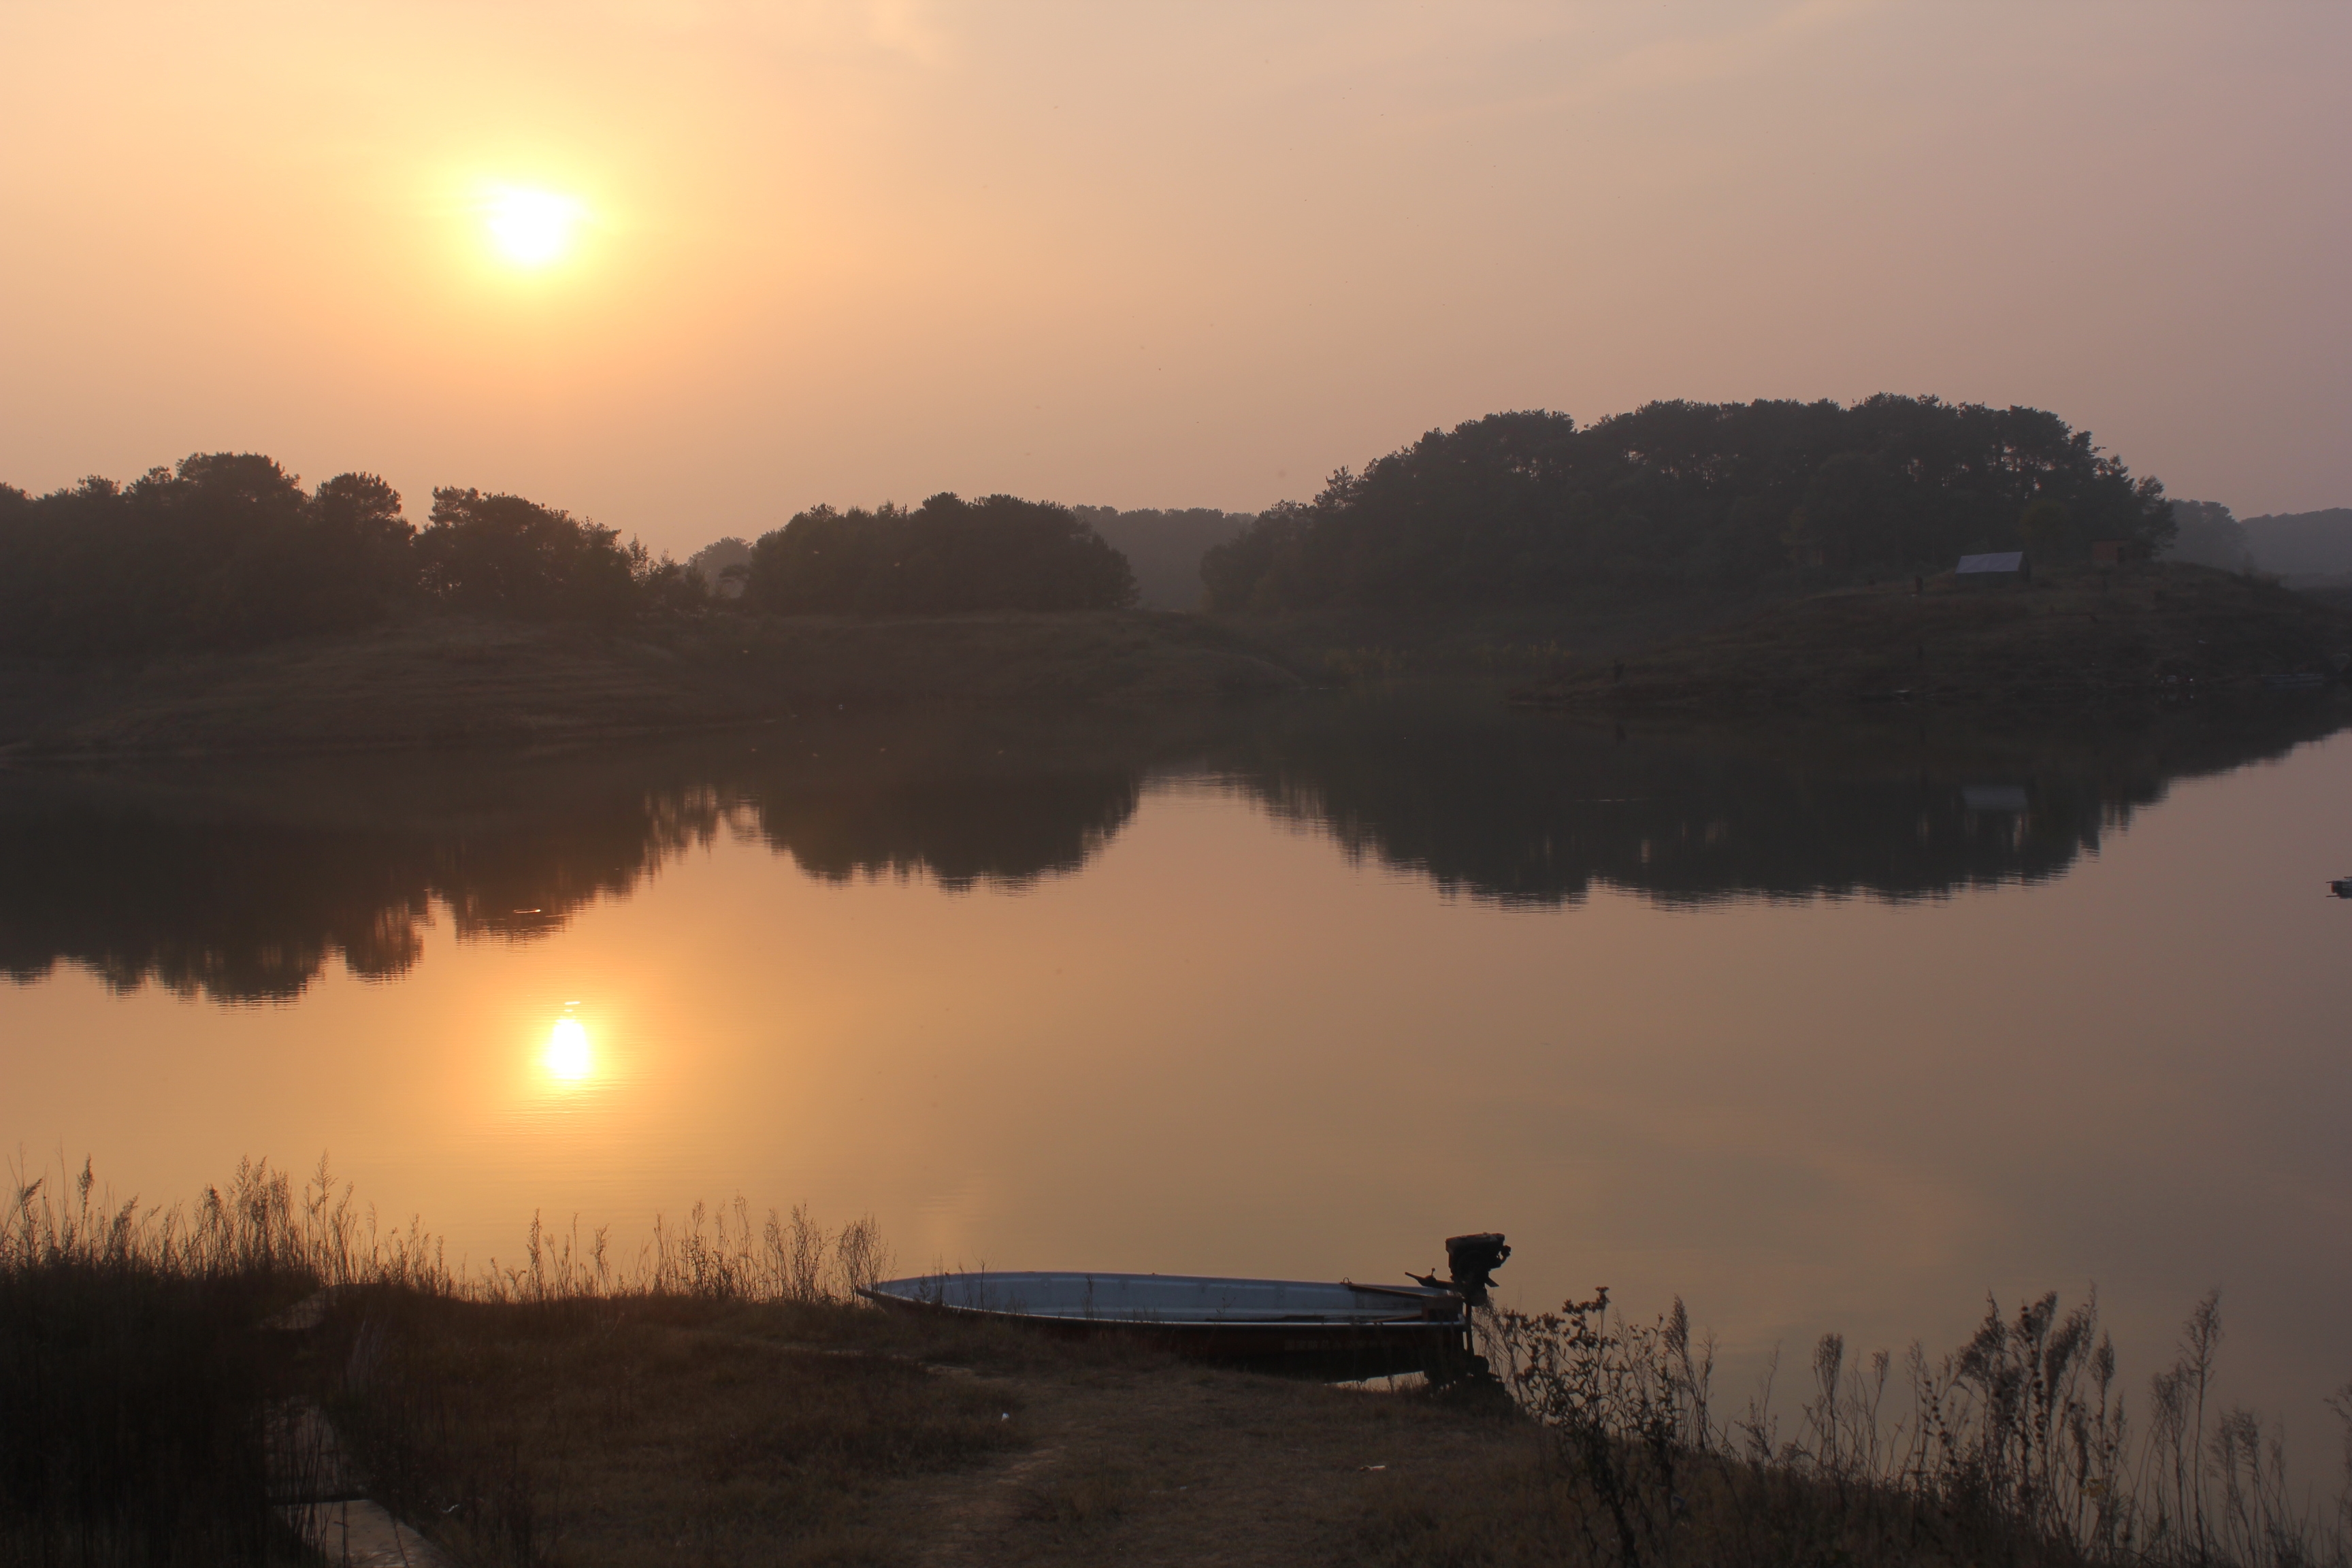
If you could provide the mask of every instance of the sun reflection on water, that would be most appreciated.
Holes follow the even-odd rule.
[[[558,1020],[553,1026],[541,1058],[541,1065],[553,1079],[569,1083],[578,1083],[592,1076],[594,1070],[594,1059],[590,1039],[584,1026],[579,1019],[567,1016]]]

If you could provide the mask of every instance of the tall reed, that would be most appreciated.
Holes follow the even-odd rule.
[[[740,1196],[715,1210],[698,1201],[681,1225],[658,1215],[633,1263],[616,1267],[611,1257],[609,1227],[598,1227],[583,1244],[576,1224],[560,1236],[546,1229],[538,1213],[530,1223],[523,1262],[502,1268],[493,1259],[483,1274],[452,1284],[440,1293],[493,1301],[538,1301],[644,1296],[825,1305],[848,1304],[887,1274],[893,1259],[872,1216],[861,1217],[829,1234],[813,1220],[806,1204],[797,1205],[785,1215],[772,1208],[755,1229],[750,1205]]]
[[[258,1320],[313,1289],[334,1241],[317,1228],[333,1214],[299,1204],[284,1175],[250,1163],[192,1206],[156,1213],[102,1198],[89,1166],[62,1181],[15,1179],[0,1233],[0,1563],[198,1563],[294,1560],[295,1544],[271,1511],[270,1413],[278,1371],[253,1329]]]
[[[276,1511],[323,1461],[289,1436],[325,1427],[299,1414],[352,1391],[385,1363],[385,1331],[406,1302],[561,1303],[680,1297],[842,1306],[888,1270],[889,1256],[870,1216],[827,1233],[803,1205],[756,1226],[744,1199],[711,1213],[698,1204],[681,1226],[660,1219],[632,1262],[614,1267],[606,1233],[552,1235],[534,1215],[521,1264],[463,1272],[449,1266],[444,1244],[415,1224],[386,1230],[322,1159],[306,1181],[250,1159],[192,1204],[149,1207],[103,1193],[91,1168],[29,1179],[15,1171],[0,1225],[0,1565],[301,1562],[300,1545]],[[328,1289],[352,1304],[352,1344],[328,1367],[267,1325],[289,1307]],[[539,1507],[504,1473],[465,1478],[494,1517],[527,1539]],[[400,1405],[398,1391],[375,1390],[378,1405]]]
[[[1898,1378],[1885,1351],[1853,1364],[1841,1335],[1824,1335],[1811,1355],[1810,1394],[1786,1436],[1771,1404],[1770,1377],[1739,1414],[1727,1417],[1713,1404],[1714,1345],[1694,1337],[1681,1300],[1654,1323],[1629,1323],[1612,1312],[1606,1289],[1549,1314],[1496,1313],[1483,1330],[1484,1346],[1517,1402],[1542,1424],[1548,1467],[1585,1559],[1619,1565],[1886,1559],[2157,1564],[2157,1568],[2342,1568],[2352,1562],[2352,1384],[2329,1402],[2345,1422],[2345,1448],[2331,1502],[2289,1485],[2282,1437],[2242,1406],[2220,1406],[2213,1382],[2222,1326],[2216,1295],[2190,1313],[2173,1364],[2151,1379],[2147,1426],[2137,1434],[2128,1421],[2112,1341],[2099,1328],[2095,1297],[2063,1312],[2054,1292],[2004,1314],[1995,1302],[1967,1345],[1934,1360],[1914,1344]]]

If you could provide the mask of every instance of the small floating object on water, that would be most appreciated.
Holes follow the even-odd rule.
[[[2339,899],[2352,900],[2352,876],[2332,879],[2328,884],[2331,893]]]

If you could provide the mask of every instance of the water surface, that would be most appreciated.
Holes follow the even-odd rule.
[[[2232,1389],[2315,1434],[2319,1395],[2352,1377],[2350,906],[2325,899],[2324,879],[2352,870],[2352,740],[2307,706],[2233,721],[2179,713],[2121,733],[1968,733],[1942,726],[1621,734],[1444,697],[1291,702],[1161,721],[862,714],[627,753],[312,762],[8,778],[0,799],[0,1133],[36,1167],[89,1156],[122,1194],[184,1197],[252,1152],[300,1166],[324,1150],[388,1219],[416,1214],[473,1262],[516,1257],[531,1214],[609,1226],[625,1253],[656,1213],[729,1197],[878,1218],[901,1263],[1386,1278],[1438,1262],[1444,1235],[1494,1227],[1513,1237],[1504,1299],[1536,1307],[1600,1284],[1643,1312],[1680,1293],[1721,1338],[1739,1392],[1774,1342],[1801,1352],[1830,1327],[1865,1345],[1958,1342],[1993,1294],[2097,1287],[2134,1379],[2152,1369],[2193,1299],[2222,1288]]]

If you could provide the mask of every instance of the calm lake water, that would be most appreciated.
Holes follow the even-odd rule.
[[[1461,699],[1311,700],[1149,724],[971,714],[823,718],[629,754],[330,762],[6,778],[0,793],[0,1136],[34,1173],[89,1156],[120,1194],[180,1200],[252,1154],[303,1168],[323,1151],[388,1221],[416,1215],[475,1264],[518,1257],[530,1215],[611,1226],[621,1251],[699,1198],[876,1215],[900,1264],[1402,1278],[1465,1229],[1509,1233],[1504,1300],[1535,1308],[1600,1284],[1643,1314],[1680,1295],[1720,1339],[1735,1400],[1778,1342],[1790,1414],[1812,1340],[1834,1328],[1857,1347],[1958,1344],[1994,1296],[2095,1287],[2137,1389],[2199,1294],[2223,1290],[2227,1391],[2319,1436],[2321,1395],[2352,1377],[2352,906],[2325,898],[2325,879],[2352,871],[2352,737],[2307,707],[2231,724],[2184,713],[2127,734],[1966,735],[1943,728],[1621,735]]]

